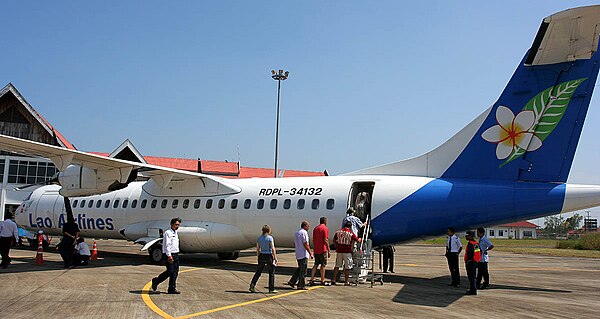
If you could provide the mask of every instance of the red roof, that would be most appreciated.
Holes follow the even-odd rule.
[[[525,228],[536,228],[540,226],[527,221],[519,221],[521,222],[517,222],[500,225],[501,226],[505,227],[509,227],[518,228],[516,227]]]

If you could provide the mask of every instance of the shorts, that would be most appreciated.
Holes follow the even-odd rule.
[[[327,252],[320,254],[315,254],[314,257],[314,264],[317,265],[322,265],[324,268],[327,264]]]
[[[344,269],[352,269],[353,265],[352,253],[336,253],[336,259],[335,268],[340,268],[344,265]]]

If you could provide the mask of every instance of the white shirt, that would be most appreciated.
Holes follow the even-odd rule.
[[[311,257],[304,245],[304,243],[310,244],[309,243],[309,238],[308,234],[306,230],[302,228],[300,228],[295,234],[295,251],[296,259],[298,260]]]
[[[455,234],[451,236],[448,236],[447,241],[446,248],[448,252],[452,252],[457,253],[462,246],[462,244],[460,240],[456,234]]]
[[[179,240],[177,232],[175,231],[171,228],[168,229],[168,230],[164,232],[163,237],[163,245],[162,252],[166,254],[167,256],[171,256],[174,253],[179,253]]]
[[[81,242],[76,245],[76,249],[79,255],[86,256],[91,256],[91,251],[90,253],[89,247],[85,242]]]
[[[482,257],[480,262],[489,262],[489,255],[486,253],[490,246],[492,246],[492,245],[491,241],[486,237],[488,236],[484,236],[480,238],[479,239],[479,244],[481,251],[481,257]]]
[[[18,228],[16,224],[16,223],[9,219],[7,219],[0,223],[0,237],[14,237],[17,242],[19,241]]]

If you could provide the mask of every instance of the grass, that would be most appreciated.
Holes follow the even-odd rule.
[[[495,251],[502,251],[523,254],[530,254],[563,257],[600,258],[600,250],[588,250],[572,249],[572,247],[567,247],[563,242],[571,242],[571,240],[535,239],[523,239],[519,240],[511,239],[491,239]],[[420,241],[417,243],[437,246],[446,246],[446,237],[439,237]],[[461,240],[464,246],[466,245],[466,241],[463,237]]]

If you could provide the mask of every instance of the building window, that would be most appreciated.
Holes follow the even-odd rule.
[[[531,237],[533,237],[533,232],[530,230],[523,230],[523,237],[533,238]]]
[[[278,202],[277,199],[272,199],[270,202],[270,208],[272,209],[276,209],[277,207]]]
[[[326,207],[329,211],[330,210],[334,209],[334,203],[335,205],[334,199],[328,199],[326,203]]]
[[[20,161],[12,160],[9,165],[8,183],[32,184],[45,182],[56,173],[56,169],[52,163],[32,161]],[[2,175],[4,166],[2,165]]]
[[[289,209],[291,206],[291,199],[285,199],[283,204],[283,208],[285,209]]]
[[[136,208],[138,200],[137,202],[137,199],[136,199],[132,201],[131,208]]]
[[[299,199],[297,203],[297,209],[301,210],[304,209],[305,204],[305,200],[303,199]]]
[[[244,207],[245,209],[249,209],[251,206],[251,199],[246,199],[244,202]]]
[[[163,199],[161,203],[161,208],[164,209],[167,207],[168,201],[167,199]]]
[[[211,209],[212,207],[213,200],[212,199],[208,199],[206,202],[206,206],[205,204],[206,209]]]
[[[98,200],[96,203],[96,208],[100,208],[102,204],[102,200]]]
[[[225,199],[220,199],[218,203],[218,207],[219,209],[223,209],[225,205]]]
[[[189,206],[189,199],[186,199],[184,200],[182,205],[183,209],[187,209]]]
[[[143,199],[141,203],[141,207],[142,209],[146,208],[147,203],[147,199]]]
[[[153,199],[151,202],[151,208],[153,209],[157,207],[157,199]]]
[[[313,210],[317,210],[319,207],[320,202],[319,199],[313,199],[312,202],[311,206]]]
[[[488,236],[493,237],[495,236],[495,230],[493,229],[489,229],[488,232]]]
[[[197,209],[200,207],[201,201],[200,199],[196,199],[194,203],[194,208]]]
[[[173,209],[177,209],[178,207],[179,201],[178,199],[174,199],[172,203],[172,207]]]
[[[504,230],[498,230],[499,237],[503,237],[504,235]]]
[[[106,200],[104,207],[107,208],[109,208],[110,204],[110,200]]]
[[[113,204],[113,208],[118,208],[120,200],[118,199],[116,199]]]
[[[257,202],[257,209],[263,209],[264,205],[264,199],[259,199]]]
[[[238,199],[233,199],[231,202],[231,209],[236,209],[238,205]]]
[[[128,204],[128,199],[125,199],[123,202],[122,207],[123,209],[127,208]]]
[[[94,200],[90,200],[88,204],[88,208],[92,208],[93,206]]]

